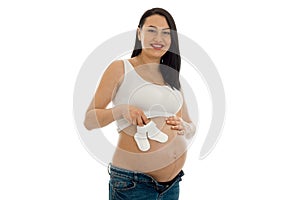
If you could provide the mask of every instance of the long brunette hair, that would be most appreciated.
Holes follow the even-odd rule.
[[[160,62],[160,70],[165,82],[173,89],[175,88],[180,91],[181,85],[179,79],[179,75],[181,64],[181,58],[179,50],[179,45],[176,25],[174,20],[170,13],[167,11],[161,8],[152,8],[154,9],[147,10],[142,16],[139,23],[138,27],[141,29],[144,24],[147,17],[158,14],[159,15],[164,16],[171,30],[171,43],[170,47],[166,53],[161,57]],[[134,49],[131,56],[132,57],[138,56],[142,51],[141,41],[138,38],[138,31],[136,34],[135,44]],[[172,68],[173,69],[168,69],[168,67]]]

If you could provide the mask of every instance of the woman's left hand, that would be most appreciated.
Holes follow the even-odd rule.
[[[184,135],[185,131],[182,123],[182,118],[177,116],[171,116],[166,119],[166,124],[171,125],[171,129],[173,130],[177,130],[177,133],[180,135]]]

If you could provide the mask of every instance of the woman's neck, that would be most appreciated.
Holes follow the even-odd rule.
[[[141,64],[148,64],[153,63],[160,64],[160,58],[156,57],[151,57],[142,52],[136,57],[143,63]]]
[[[139,64],[140,65],[147,65],[151,66],[151,69],[156,70],[158,70],[160,62],[160,58],[156,58],[150,57],[144,54],[143,53],[142,51],[141,54],[140,54],[136,57]]]

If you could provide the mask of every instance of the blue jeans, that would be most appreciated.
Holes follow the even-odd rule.
[[[119,168],[109,165],[108,167],[108,171],[110,175],[109,188],[109,200],[178,200],[179,196],[179,183],[182,179],[181,178],[184,174],[182,170],[169,184],[161,183],[157,182],[155,179],[150,176],[143,173],[128,170]]]

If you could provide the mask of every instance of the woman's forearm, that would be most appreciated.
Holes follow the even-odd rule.
[[[92,109],[87,112],[85,117],[84,126],[89,130],[90,130],[103,127],[118,119],[122,117],[122,112],[120,107],[118,106],[116,106],[116,107],[108,109]]]

